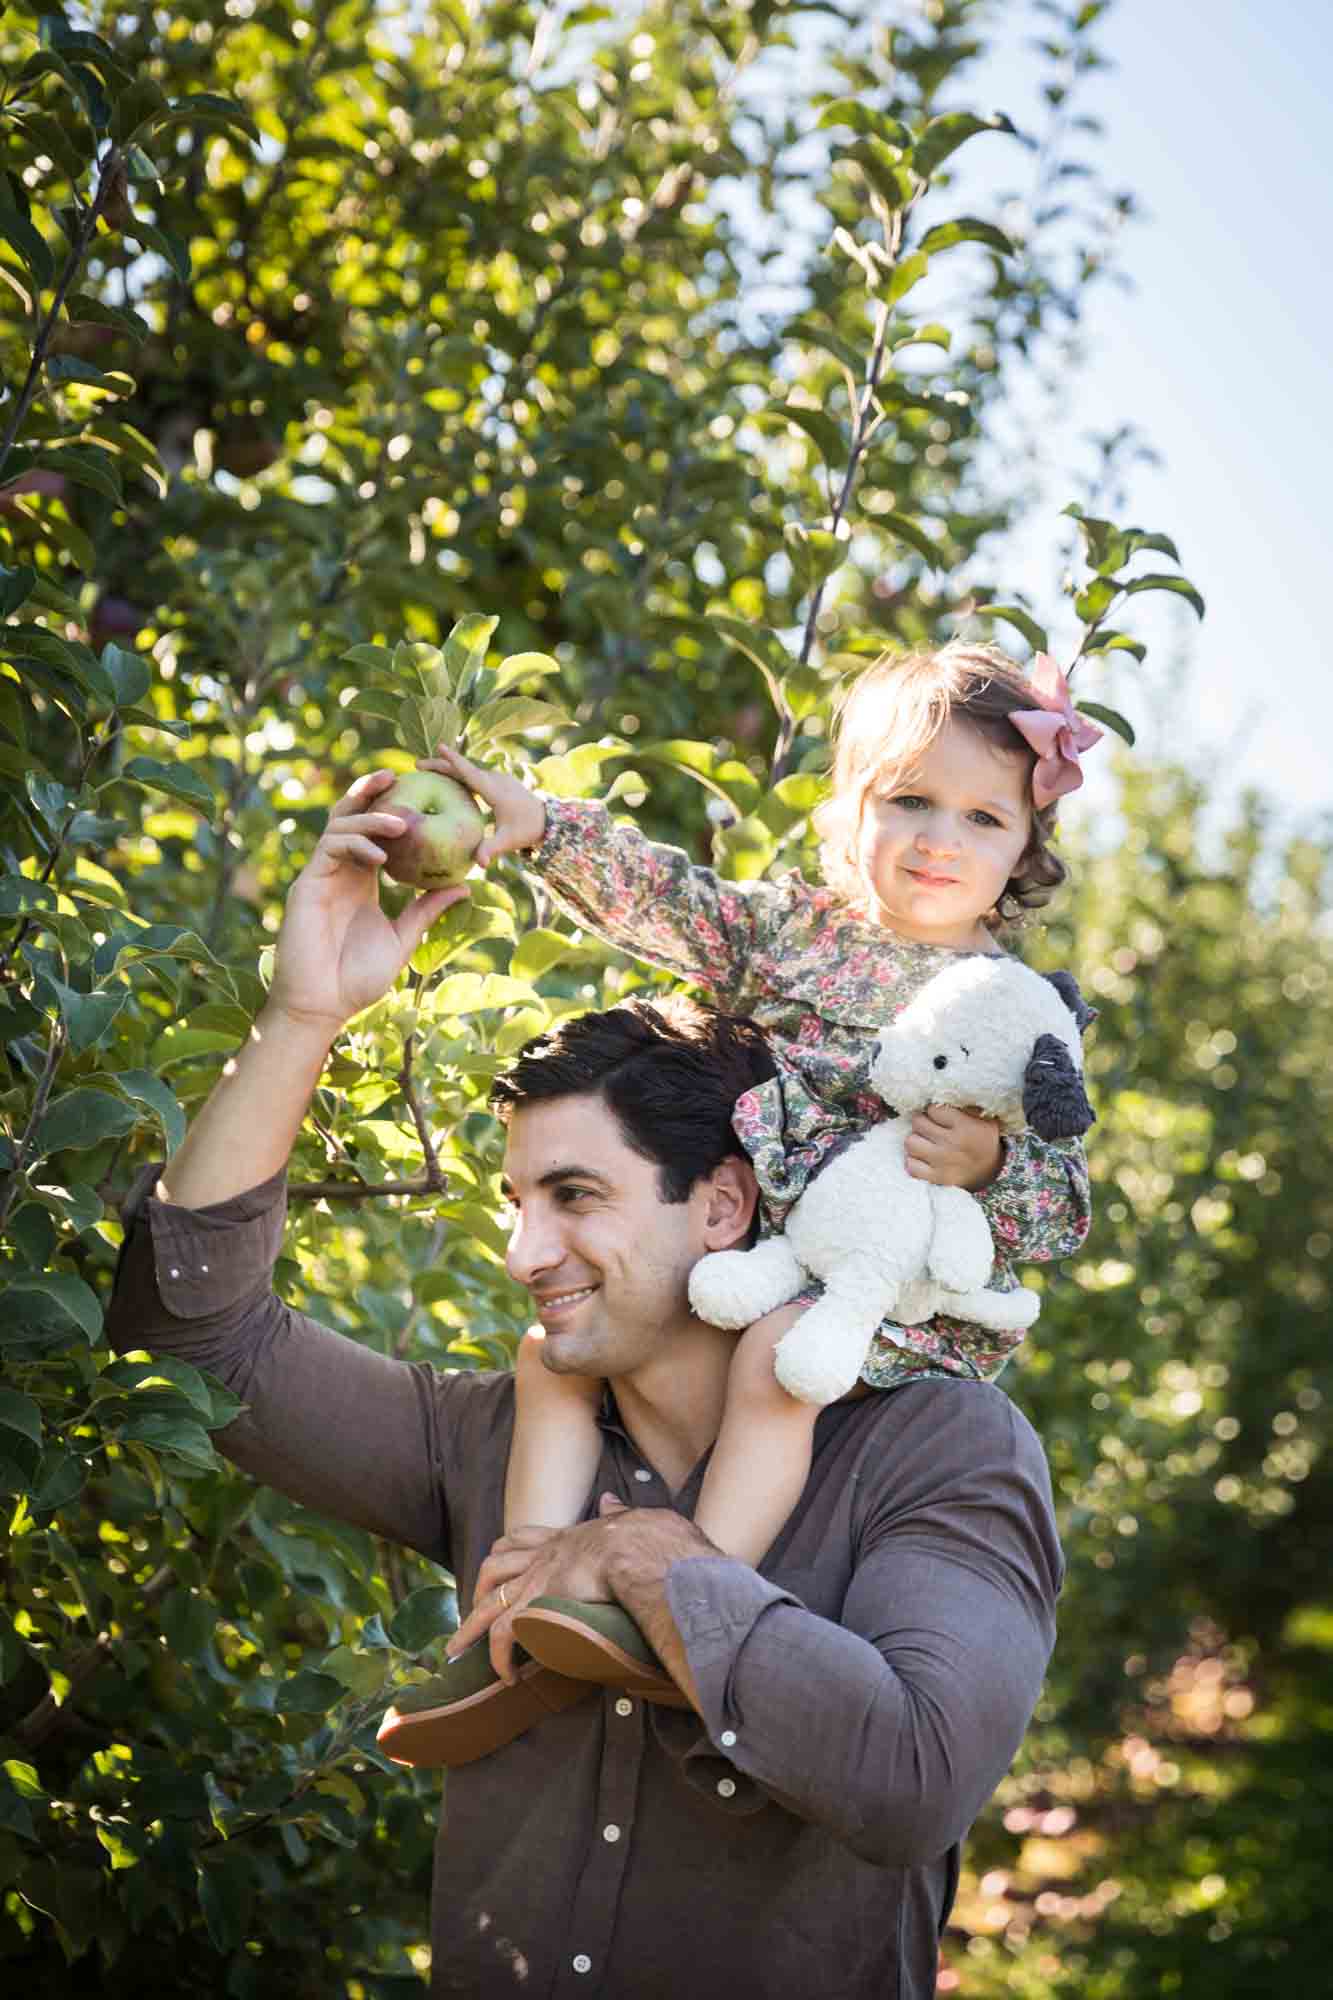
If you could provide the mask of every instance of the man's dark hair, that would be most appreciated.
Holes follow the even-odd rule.
[[[731,1125],[732,1106],[743,1093],[776,1075],[776,1066],[761,1031],[745,1018],[729,1015],[678,994],[653,1002],[631,1000],[609,1010],[572,1017],[528,1044],[492,1087],[490,1106],[504,1122],[523,1105],[575,1095],[600,1097],[613,1113],[627,1146],[658,1165],[661,1199],[678,1204],[728,1156],[746,1157]]]

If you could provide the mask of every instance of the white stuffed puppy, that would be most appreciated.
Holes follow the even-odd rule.
[[[777,1377],[793,1397],[820,1406],[839,1399],[856,1383],[872,1337],[885,1318],[916,1326],[937,1312],[995,1329],[1026,1329],[1038,1315],[1039,1297],[1030,1290],[988,1291],[995,1251],[984,1211],[969,1192],[916,1180],[906,1172],[904,1147],[914,1113],[933,1103],[976,1109],[1013,1134],[1028,1126],[1045,1139],[1081,1135],[1095,1119],[1083,1085],[1080,1025],[1089,1016],[1069,975],[1041,976],[1010,957],[976,955],[960,959],[932,979],[883,1032],[872,1060],[869,1081],[886,1106],[886,1116],[827,1163],[790,1211],[783,1231],[747,1251],[720,1252],[701,1259],[690,1276],[690,1300],[701,1317],[723,1328],[743,1328],[802,1291],[810,1274],[823,1282],[823,1295],[786,1334],[774,1354]]]

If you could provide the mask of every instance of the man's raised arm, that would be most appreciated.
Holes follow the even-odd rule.
[[[124,1210],[125,1244],[106,1323],[107,1338],[118,1351],[145,1348],[175,1354],[216,1375],[248,1405],[217,1441],[242,1468],[307,1505],[440,1557],[443,1531],[438,1471],[448,1446],[440,1434],[441,1385],[431,1372],[385,1358],[283,1306],[270,1289],[285,1213],[283,1171],[329,1049],[344,1024],[387,991],[431,922],[466,890],[441,890],[419,897],[393,922],[379,908],[376,871],[385,854],[375,840],[401,831],[403,823],[373,807],[393,775],[380,772],[358,781],[335,807],[314,854],[289,896],[269,1000],[166,1169],[143,1174]]]
[[[266,1005],[160,1179],[161,1199],[191,1209],[213,1206],[257,1186],[284,1168],[330,1048],[346,1023],[387,992],[427,930],[446,907],[467,895],[465,887],[430,892],[415,899],[394,921],[379,906],[377,872],[386,855],[375,839],[401,834],[406,822],[374,807],[374,800],[395,782],[392,772],[376,772],[356,781],[335,807],[310,861],[291,890],[278,942],[273,983]]]

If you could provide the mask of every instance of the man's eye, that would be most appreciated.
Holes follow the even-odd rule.
[[[592,1190],[586,1188],[570,1185],[565,1185],[558,1190],[557,1199],[565,1205],[586,1198],[591,1198]]]

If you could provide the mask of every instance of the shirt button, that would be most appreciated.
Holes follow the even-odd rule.
[[[169,1274],[172,1279],[178,1279],[180,1276],[180,1270],[176,1267],[171,1267]]]
[[[627,1697],[620,1697],[615,1704],[615,1711],[618,1716],[627,1717],[633,1713],[633,1701]]]
[[[608,1844],[613,1844],[621,1838],[621,1827],[614,1823],[609,1823],[603,1829],[603,1838]]]
[[[735,1781],[728,1777],[723,1777],[717,1784],[717,1792],[721,1797],[729,1799],[735,1795],[737,1787]]]
[[[588,1955],[581,1953],[574,1956],[572,1960],[572,1966],[575,1973],[585,1974],[591,1970],[592,1961]]]
[[[730,1748],[735,1746],[737,1742],[737,1733],[731,1730],[726,1730],[721,1733],[719,1740],[721,1746],[725,1748]]]
[[[646,1468],[639,1468],[635,1470],[634,1476],[636,1480],[642,1483],[648,1483],[653,1477],[652,1472]]]

